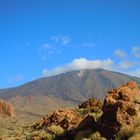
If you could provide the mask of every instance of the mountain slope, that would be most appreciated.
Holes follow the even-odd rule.
[[[105,70],[101,69],[98,69],[94,70],[86,70],[74,71],[50,77],[44,78],[39,79],[18,87],[9,89],[0,90],[0,98],[2,98],[8,100],[13,103],[14,106],[18,116],[19,113],[21,117],[22,116],[34,116],[38,117],[39,116],[44,115],[43,112],[50,111],[56,108],[58,108],[70,106],[77,104],[88,99],[89,98],[94,97],[99,99],[103,99],[105,96],[107,90],[114,88],[123,84],[128,81],[132,80],[138,82],[136,83],[140,83],[140,79],[138,78],[123,74],[115,72]],[[38,110],[38,114],[34,114],[34,109]]]

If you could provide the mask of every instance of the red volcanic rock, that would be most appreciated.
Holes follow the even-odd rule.
[[[92,129],[94,132],[96,129],[96,121],[94,117],[90,115],[87,115],[80,123],[77,127],[76,129],[79,130],[85,130]]]
[[[0,114],[4,116],[15,117],[15,112],[11,104],[5,101],[0,99]]]
[[[35,129],[39,129],[46,128],[52,125],[58,125],[64,129],[64,130],[68,130],[74,128],[78,128],[73,131],[78,130],[85,129],[89,127],[89,129],[95,128],[95,118],[92,116],[87,116],[88,114],[89,113],[95,111],[97,107],[97,109],[101,109],[102,103],[101,105],[101,101],[94,98],[93,98],[86,101],[80,105],[79,104],[79,110],[78,108],[76,109],[65,109],[57,110],[50,114],[46,116],[40,121],[34,124],[33,127]],[[80,110],[81,108],[84,109],[87,113],[86,112],[85,114],[83,110]],[[81,112],[79,111],[83,111],[83,114]],[[95,106],[95,110],[94,109]]]
[[[42,127],[46,127],[50,126],[54,124],[56,125],[60,125],[63,129],[67,129],[71,126],[74,126],[78,124],[81,120],[81,118],[77,116],[76,112],[72,110],[57,110],[55,111],[49,115],[43,118],[43,120],[37,124],[34,125],[34,128],[37,128],[38,126],[42,128]]]
[[[79,108],[86,108],[97,107],[95,106],[101,107],[102,105],[101,101],[94,98],[89,99],[88,101],[86,101],[79,105]]]
[[[109,91],[106,93],[108,93],[104,101],[103,108],[102,106],[103,114],[99,120],[98,124],[98,128],[102,136],[109,138],[116,134],[121,128],[121,126],[126,125],[130,125],[134,123],[136,123],[135,122],[139,116],[140,106],[140,91],[136,83],[132,81],[131,81],[120,87]]]

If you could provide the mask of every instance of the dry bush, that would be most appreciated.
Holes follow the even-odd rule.
[[[140,140],[140,134],[133,134],[135,135],[128,139],[131,140]]]
[[[115,138],[115,140],[127,140],[128,139],[134,135],[134,126],[124,126],[126,127],[122,127],[120,131],[118,133]]]
[[[122,127],[120,131],[118,133],[115,138],[115,140],[128,140],[126,139],[131,140],[140,140],[140,119],[138,119],[136,123],[130,126],[126,126]]]
[[[64,131],[64,129],[58,125],[51,125],[51,126],[47,128],[47,132],[51,134],[58,135],[62,134]]]
[[[92,132],[92,130],[90,129],[82,131],[81,131],[76,134],[75,139],[76,140],[81,140],[89,137]]]
[[[102,137],[99,132],[97,132],[91,135],[91,140],[106,140],[106,138]]]

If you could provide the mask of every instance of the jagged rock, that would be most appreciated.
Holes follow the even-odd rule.
[[[79,108],[86,108],[97,107],[95,106],[100,107],[102,106],[102,105],[101,101],[96,99],[97,98],[93,98],[89,99],[88,101],[86,101],[79,105]]]
[[[74,126],[78,124],[81,120],[81,118],[77,116],[76,112],[72,110],[64,109],[66,110],[57,110],[55,111],[51,114],[43,118],[44,119],[40,122],[38,123],[40,124],[35,124],[34,127],[35,128],[39,126],[42,127],[47,127],[52,125],[52,124],[56,125],[60,125],[64,130],[69,128],[70,126]]]
[[[96,130],[96,121],[94,117],[90,115],[87,115],[80,123],[77,127],[76,129],[78,130],[82,130],[91,129],[94,131]]]
[[[80,122],[77,126],[71,129],[67,129],[66,132],[65,130],[63,134],[56,137],[56,140],[73,140],[77,139],[76,136],[76,135],[80,133],[85,132],[85,134],[90,136],[92,133],[96,131],[96,121],[94,117],[95,116],[90,115],[86,115]]]
[[[122,126],[134,124],[138,117],[139,119],[140,115],[139,113],[140,109],[140,91],[136,83],[132,81],[131,81],[118,88],[111,90],[106,93],[108,93],[104,101],[103,108],[102,106],[103,113],[101,117],[98,122],[98,128],[102,136],[107,137],[105,138],[110,138],[114,135],[120,130]]]
[[[46,116],[39,122],[34,124],[33,126],[35,129],[39,128],[41,129],[45,127],[48,127],[52,125],[57,125],[61,126],[64,130],[66,130],[70,128],[75,127],[86,117],[88,113],[93,112],[94,106],[96,111],[96,107],[98,107],[97,110],[101,110],[101,105],[102,107],[101,101],[94,98],[92,98],[87,101],[86,101],[80,105],[79,104],[79,109],[75,110],[77,109],[63,109],[57,110],[50,114]],[[79,115],[77,111],[79,110],[79,113],[81,108],[86,110],[87,113],[80,114]]]
[[[4,116],[16,117],[15,116],[15,112],[11,104],[5,101],[0,99],[0,114]]]

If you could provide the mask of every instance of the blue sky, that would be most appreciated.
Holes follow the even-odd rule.
[[[138,76],[140,77],[140,34],[140,0],[0,0],[0,65],[1,63],[0,72],[0,88],[3,88],[16,86],[38,78],[42,76],[48,76],[57,74],[68,71],[86,68],[104,68],[122,72]]]

